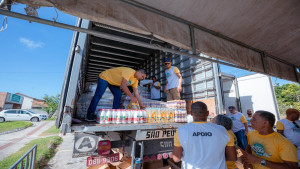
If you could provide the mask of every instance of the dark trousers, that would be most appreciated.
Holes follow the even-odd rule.
[[[241,130],[239,131],[234,133],[237,138],[238,145],[241,149],[245,150],[245,149],[247,145],[247,136],[245,134],[245,130]]]
[[[120,87],[121,86],[115,86],[108,83],[107,81],[100,78],[98,78],[98,81],[97,88],[94,95],[92,100],[88,109],[87,116],[87,118],[91,120],[95,118],[95,111],[98,104],[98,103],[102,97],[107,87],[109,87],[109,88],[112,93],[114,97],[113,105],[113,109],[119,109],[121,100],[122,93]]]

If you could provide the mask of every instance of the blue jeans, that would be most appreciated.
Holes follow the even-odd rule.
[[[121,86],[115,86],[108,83],[107,81],[100,78],[98,78],[98,81],[97,88],[94,95],[92,100],[88,109],[87,116],[88,119],[91,120],[95,119],[95,111],[98,104],[98,103],[102,97],[107,87],[109,87],[109,88],[112,93],[114,97],[113,105],[113,109],[119,109],[121,100],[122,93],[120,87]]]
[[[247,145],[247,136],[245,134],[245,130],[241,130],[239,131],[234,133],[237,138],[238,145],[241,149],[245,150],[245,149]]]

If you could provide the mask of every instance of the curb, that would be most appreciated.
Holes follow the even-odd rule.
[[[26,126],[28,127],[24,127],[11,130],[0,133],[0,135],[8,134],[19,131],[23,130],[29,127],[32,127],[30,126]]]

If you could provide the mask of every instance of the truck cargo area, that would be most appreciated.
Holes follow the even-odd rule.
[[[72,130],[75,132],[95,132],[104,131],[102,132],[111,131],[123,131],[142,130],[153,130],[170,129],[177,128],[185,124],[186,123],[152,123],[134,124],[135,123],[127,124],[99,124],[95,122],[85,122],[82,124],[73,124],[72,126]]]

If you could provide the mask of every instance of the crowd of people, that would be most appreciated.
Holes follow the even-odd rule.
[[[221,169],[225,168],[232,169],[237,169],[236,165],[238,153],[236,152],[241,152],[240,158],[243,166],[246,169],[250,168],[257,169],[298,169],[300,165],[299,161],[300,153],[299,145],[300,141],[300,130],[299,111],[291,108],[286,110],[287,117],[277,122],[276,127],[278,132],[274,131],[275,117],[271,112],[265,111],[256,111],[253,115],[251,110],[247,111],[248,118],[236,111],[234,106],[229,107],[229,113],[226,115],[217,115],[210,124],[207,120],[209,113],[206,104],[202,102],[196,102],[192,104],[192,114],[194,122],[190,123],[178,128],[174,138],[173,160],[176,162],[182,161],[182,169],[212,168]]]
[[[233,169],[237,168],[236,162],[238,158],[238,151],[242,153],[241,157],[244,168],[264,169],[268,168],[273,169],[298,169],[300,165],[299,159],[300,155],[300,130],[299,111],[295,109],[286,109],[286,118],[276,122],[276,127],[277,131],[274,131],[275,117],[272,113],[265,111],[257,111],[253,114],[251,109],[247,110],[247,115],[246,117],[233,106],[228,107],[229,112],[225,115],[217,115],[212,121],[213,123],[208,122],[209,111],[206,104],[202,102],[196,102],[191,105],[193,119],[193,123],[189,123],[178,128],[174,138],[173,160],[176,162],[182,161],[182,168],[187,169],[221,169],[226,168]],[[143,69],[135,70],[125,67],[117,67],[105,71],[100,74],[98,80],[98,85],[94,96],[90,104],[87,114],[87,121],[95,121],[95,110],[98,103],[108,86],[114,96],[113,109],[119,109],[121,98],[121,90],[130,97],[132,102],[138,102],[141,108],[144,108],[137,88],[139,80],[146,78],[146,74]],[[180,93],[182,90],[182,77],[178,68],[171,65],[171,60],[165,57],[164,62],[167,82],[164,87],[164,91],[167,95],[167,101],[174,100],[180,100]],[[160,94],[161,84],[157,81],[156,77],[152,77],[153,82],[150,87],[151,91],[151,99],[156,100],[160,100]],[[128,89],[130,85],[133,89],[133,93]]]

